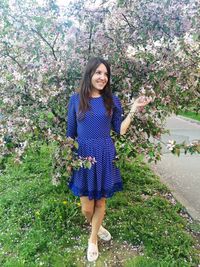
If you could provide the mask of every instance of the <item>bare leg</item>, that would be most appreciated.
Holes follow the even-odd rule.
[[[103,220],[105,213],[106,199],[104,198],[99,199],[101,200],[96,200],[95,203],[94,209],[94,213],[92,217],[92,230],[89,241],[95,244],[97,243],[97,236],[98,232]]]
[[[90,224],[91,222],[92,227],[92,231],[90,237],[88,245],[87,253],[87,257],[88,261],[94,261],[98,258],[99,252],[98,254],[97,235],[100,227],[104,217],[105,213],[105,205],[106,199],[104,198],[99,199],[101,200],[89,200],[88,197],[81,197],[82,212],[87,219]]]
[[[89,200],[89,198],[87,197],[80,197],[82,212],[82,213],[86,218],[89,223],[91,223],[94,212],[94,208],[95,202],[94,200]]]

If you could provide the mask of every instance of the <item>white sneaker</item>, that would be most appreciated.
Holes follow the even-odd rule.
[[[98,234],[99,238],[105,241],[110,241],[112,237],[111,236],[111,235],[108,230],[107,230],[102,226],[100,226]]]
[[[88,243],[87,256],[87,260],[90,262],[96,261],[98,257],[99,256],[97,242],[96,244],[89,242]]]

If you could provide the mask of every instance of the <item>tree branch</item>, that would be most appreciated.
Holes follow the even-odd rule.
[[[14,61],[20,68],[20,69],[24,70],[23,69],[22,65],[18,62],[14,56],[10,55],[8,51],[7,52],[5,55]]]
[[[39,36],[50,48],[53,54],[54,59],[57,61],[57,58],[55,54],[54,46],[51,45],[43,36],[40,32],[32,28],[30,29]]]
[[[122,13],[122,17],[123,16],[125,21],[126,21],[130,28],[135,29],[135,28],[129,21],[126,16]]]
[[[52,48],[53,46],[53,49],[55,45],[59,35],[59,32],[58,32],[54,40]]]
[[[92,37],[92,35],[93,31],[92,33],[93,27],[93,23],[90,28],[89,39],[89,49],[88,47],[89,54],[90,56],[91,51]]]

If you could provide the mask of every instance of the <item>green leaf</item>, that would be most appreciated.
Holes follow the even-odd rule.
[[[77,141],[74,142],[74,146],[77,150],[79,146]]]
[[[89,169],[91,169],[92,165],[92,163],[88,161],[88,162],[85,163],[85,167]]]
[[[52,112],[48,112],[47,114],[47,118],[51,120],[54,118],[54,114]]]
[[[155,152],[151,151],[148,153],[150,158],[153,158],[155,154],[153,153]]]
[[[180,156],[180,148],[175,147],[177,148],[174,149],[174,153],[178,156]]]

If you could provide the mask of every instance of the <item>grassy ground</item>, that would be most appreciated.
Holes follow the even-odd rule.
[[[52,164],[51,153],[51,148],[43,145],[40,150],[36,152],[29,150],[23,164],[17,165],[10,159],[5,171],[0,177],[0,267],[34,267],[39,266],[52,267],[89,266],[85,258],[88,235],[88,227],[80,213],[80,206],[79,199],[72,196],[63,181],[57,188],[51,184],[51,168]],[[117,194],[112,198],[108,200],[108,207],[105,224],[112,234],[113,240],[109,244],[100,242],[100,256],[95,266],[155,267],[198,266],[197,249],[197,242],[188,231],[194,228],[197,233],[200,227],[180,216],[185,209],[171,197],[168,190],[140,159],[133,162],[127,162],[121,166],[121,170],[124,181],[124,191]]]
[[[200,113],[197,114],[197,113],[190,111],[186,111],[184,112],[180,111],[179,114],[180,115],[190,118],[195,120],[200,121]]]

